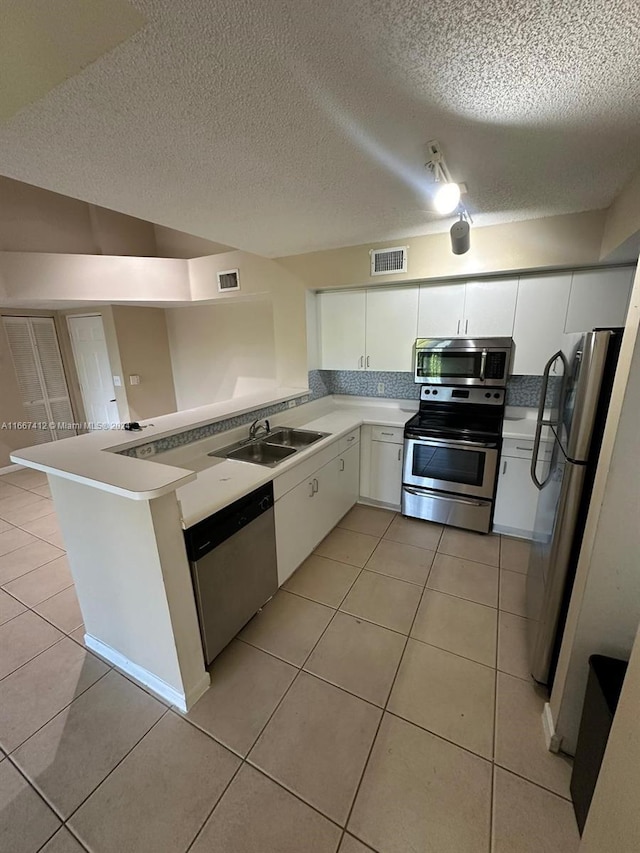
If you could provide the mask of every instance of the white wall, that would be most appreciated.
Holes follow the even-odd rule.
[[[640,339],[637,334],[640,315],[640,274],[637,273],[615,382],[588,516],[550,704],[556,731],[561,739],[562,749],[574,754],[588,671],[588,657],[595,653],[625,658],[629,656],[640,619],[640,431],[638,427],[638,414],[640,410]]]
[[[234,301],[227,299],[216,305],[167,309],[166,314],[177,407],[182,410],[232,398],[277,386],[276,369],[273,306],[269,298],[254,298],[250,300]]]

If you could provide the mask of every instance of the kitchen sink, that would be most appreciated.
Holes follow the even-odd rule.
[[[249,462],[267,466],[274,466],[297,451],[294,448],[268,444],[262,440],[258,442],[251,443],[232,451],[226,455],[226,458],[234,460]]]
[[[298,449],[306,447],[328,436],[330,434],[320,432],[284,427],[275,430],[261,439],[262,442],[270,445],[276,445]]]
[[[211,452],[207,456],[217,457],[263,465],[273,467],[300,450],[305,448],[326,437],[331,434],[327,433],[285,427],[281,427],[253,441],[244,440]]]

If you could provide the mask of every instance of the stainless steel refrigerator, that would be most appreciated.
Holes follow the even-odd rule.
[[[565,336],[561,350],[550,357],[545,367],[530,475],[540,492],[527,579],[527,606],[530,666],[533,677],[540,683],[552,684],[577,563],[609,404],[622,333],[622,329],[607,329]],[[546,460],[540,444],[545,434],[554,441],[552,454]]]

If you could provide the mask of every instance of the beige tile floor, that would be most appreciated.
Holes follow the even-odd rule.
[[[527,562],[527,544],[497,536],[486,537],[403,518],[387,511],[356,506],[213,664],[213,686],[186,716],[180,715],[85,650],[81,617],[44,476],[29,470],[0,477],[0,849],[18,853],[166,853],[368,853],[446,853],[572,853],[580,843],[568,794],[570,762],[546,751],[539,720],[544,698],[528,678],[525,655],[524,580]]]

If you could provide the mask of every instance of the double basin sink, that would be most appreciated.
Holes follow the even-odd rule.
[[[318,432],[287,427],[280,427],[257,439],[238,442],[211,452],[208,456],[219,457],[273,467],[299,451],[330,435],[330,433]]]

